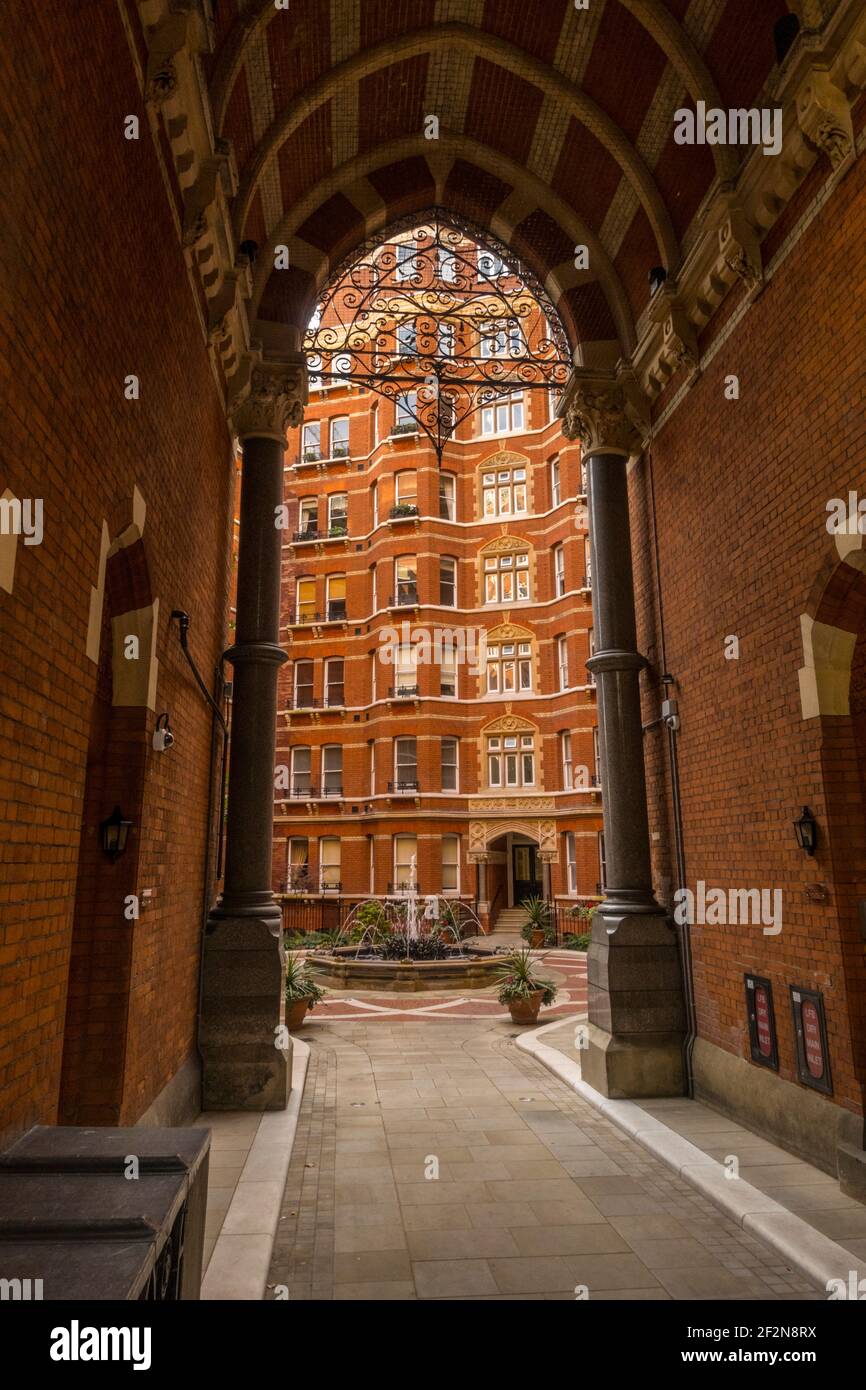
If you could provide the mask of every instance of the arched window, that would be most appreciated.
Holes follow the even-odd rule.
[[[517,788],[533,789],[537,784],[537,748],[538,730],[530,722],[511,715],[506,715],[494,721],[483,730],[486,784],[493,791]]]

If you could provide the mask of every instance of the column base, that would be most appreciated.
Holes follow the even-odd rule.
[[[211,917],[205,938],[199,1046],[203,1067],[202,1090],[203,1109],[264,1111],[286,1109],[291,1083],[291,1039],[285,1029],[284,992],[284,951],[270,921],[245,917],[237,918]]]
[[[595,912],[592,921],[592,936],[588,956],[589,1006],[589,1044],[582,1056],[582,1076],[591,1087],[612,1098],[645,1098],[685,1094],[686,1082],[682,1048],[686,1026],[680,964],[676,937],[663,912],[639,914]]]

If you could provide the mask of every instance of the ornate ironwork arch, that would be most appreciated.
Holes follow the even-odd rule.
[[[555,307],[531,270],[498,239],[438,207],[422,215],[402,219],[362,245],[337,269],[320,300],[304,340],[311,380],[348,382],[366,387],[397,404],[396,433],[423,431],[433,443],[439,462],[458,425],[473,413],[522,391],[563,389],[572,365],[567,337]]]

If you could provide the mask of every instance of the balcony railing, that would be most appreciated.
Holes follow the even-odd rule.
[[[322,457],[321,448],[309,447],[302,450],[302,461],[306,463],[312,463],[321,461]]]
[[[582,577],[581,588],[585,590],[590,590],[592,586],[591,585],[591,576],[583,575]]]
[[[286,708],[295,711],[316,710],[330,708],[342,708],[345,704],[344,688],[340,687],[327,692],[324,698],[309,696],[298,692],[287,701]]]
[[[418,433],[418,425],[413,421],[403,421],[394,423],[391,432],[391,436],[402,436]]]
[[[327,622],[340,621],[345,621],[347,614],[345,600],[335,600],[329,602],[327,606]]]
[[[413,607],[418,605],[418,592],[417,585],[413,584],[408,584],[404,587],[398,588],[397,596],[389,595],[388,605],[390,608],[399,607]]]
[[[419,516],[419,510],[416,504],[406,503],[398,503],[391,507],[389,511],[389,520],[395,520],[410,519]]]
[[[333,892],[338,893],[342,891],[342,882],[338,880],[336,881],[326,882],[323,880],[320,885],[320,891],[323,893]]]
[[[388,693],[388,699],[408,699],[417,697],[419,694],[419,686],[416,684],[409,686],[404,686],[390,687]]]
[[[311,784],[307,786],[292,786],[289,791],[289,798],[303,800],[317,800],[342,797],[343,791],[342,785],[330,787],[321,787]]]
[[[299,610],[296,615],[294,625],[306,625],[321,622],[323,617],[321,613],[305,609],[304,611]]]
[[[402,779],[388,783],[388,789],[389,793],[409,793],[418,791],[420,786],[418,779]]]
[[[294,543],[310,542],[321,539],[324,534],[320,531],[314,527],[307,527],[300,531],[293,533],[292,539]]]
[[[348,443],[339,443],[332,445],[331,457],[335,459],[342,458],[346,458],[350,456],[350,451]]]
[[[414,883],[410,880],[402,880],[404,881],[389,882],[387,886],[387,892],[392,895],[403,894],[408,894],[413,888],[418,895],[421,896],[421,890],[418,884]]]

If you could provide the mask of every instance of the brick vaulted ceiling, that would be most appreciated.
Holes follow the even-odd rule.
[[[253,304],[260,320],[304,324],[329,273],[358,244],[396,219],[438,204],[493,232],[527,260],[557,305],[573,343],[616,339],[628,352],[648,296],[647,270],[661,264],[674,275],[697,230],[701,206],[719,183],[734,178],[746,148],[677,145],[673,138],[675,110],[698,100],[723,108],[757,106],[774,68],[773,23],[790,8],[781,0],[597,0],[579,11],[571,0],[294,0],[283,10],[270,0],[217,0],[215,51],[205,59],[216,130],[231,141],[241,177],[233,211],[237,241],[252,239],[260,246]],[[291,269],[274,272],[271,247],[289,245]],[[591,270],[575,270],[574,247],[588,245]],[[439,139],[425,138],[425,119],[433,114],[439,119]]]

